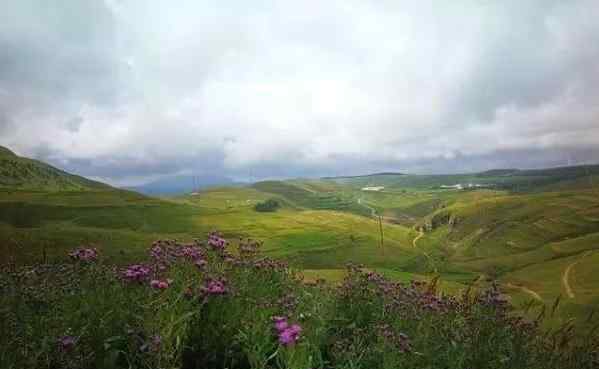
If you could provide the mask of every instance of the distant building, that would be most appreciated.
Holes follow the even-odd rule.
[[[461,190],[465,187],[462,186],[462,184],[456,184],[454,185],[441,185],[440,188],[447,189],[454,189]]]
[[[469,184],[465,184],[445,185],[441,185],[440,188],[445,189],[451,189],[462,190],[465,188],[478,188],[489,187],[489,185],[479,184],[467,183]]]
[[[370,186],[368,187],[364,187],[360,190],[365,191],[380,191],[384,189],[384,186]]]

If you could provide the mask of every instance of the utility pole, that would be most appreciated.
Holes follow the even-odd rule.
[[[383,256],[385,256],[384,245],[384,239],[382,221],[382,217],[380,214],[378,217],[379,222],[380,238],[380,242]]]

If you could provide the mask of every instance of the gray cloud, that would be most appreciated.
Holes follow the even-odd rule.
[[[76,172],[123,185],[172,174],[214,172],[239,178],[343,174],[380,170],[424,172],[450,172],[508,166],[534,167],[599,161],[599,25],[593,17],[599,7],[593,0],[569,1],[369,1],[365,0],[282,2],[209,1],[69,0],[59,4],[33,0],[9,0],[0,16],[0,143]]]

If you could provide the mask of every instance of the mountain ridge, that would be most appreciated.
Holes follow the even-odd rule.
[[[126,189],[142,193],[148,195],[172,195],[193,192],[216,186],[234,186],[240,184],[227,177],[215,176],[192,176],[181,175],[177,176],[172,176],[164,178],[141,185],[126,187]]]
[[[320,177],[320,179],[338,179],[359,178],[367,177],[384,176],[397,176],[406,175],[405,173],[397,172],[375,172],[377,173],[372,173],[360,175],[354,175],[348,176],[350,175],[342,176],[330,176]]]
[[[19,156],[6,147],[0,146],[0,188],[11,189],[41,190],[50,191],[104,190],[113,189],[113,187],[101,182],[96,181],[77,175],[72,174],[41,161]]]

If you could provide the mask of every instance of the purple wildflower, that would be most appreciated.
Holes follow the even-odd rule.
[[[204,256],[204,250],[192,244],[190,245],[184,245],[180,247],[179,254],[180,256],[189,259],[193,261],[196,261],[200,259]]]
[[[127,266],[126,270],[122,274],[123,278],[128,281],[133,282],[140,282],[147,279],[150,274],[150,268],[146,266],[138,264]]]
[[[171,278],[166,280],[153,280],[150,282],[150,286],[153,288],[158,289],[165,289],[169,287],[172,282]]]
[[[296,343],[300,336],[302,329],[298,324],[289,325],[286,317],[276,316],[272,318],[274,322],[275,328],[278,334],[278,339],[279,343],[285,346],[290,346]]]
[[[58,342],[61,350],[65,351],[69,351],[73,349],[76,343],[76,338],[72,336],[68,335],[65,335],[58,339]]]
[[[279,343],[285,346],[290,346],[296,343],[296,342],[299,338],[302,329],[301,328],[298,324],[294,324],[279,333]]]
[[[157,245],[159,244],[155,244],[151,247],[150,252],[150,256],[154,259],[159,259],[163,257],[165,253],[161,246]]]
[[[207,295],[223,295],[227,293],[227,289],[226,284],[224,279],[207,279],[204,286],[202,288],[202,292]]]
[[[275,323],[275,326],[277,330],[282,331],[288,328],[288,323],[286,321],[283,321]]]
[[[204,259],[199,259],[194,262],[194,263],[199,269],[203,269],[207,264],[207,261]]]
[[[208,244],[213,250],[218,251],[222,251],[226,248],[227,241],[223,238],[216,232],[211,232],[209,235],[208,240]]]
[[[69,256],[74,259],[80,261],[89,262],[96,261],[98,256],[98,252],[96,248],[85,248],[84,247],[76,249],[69,253]]]

